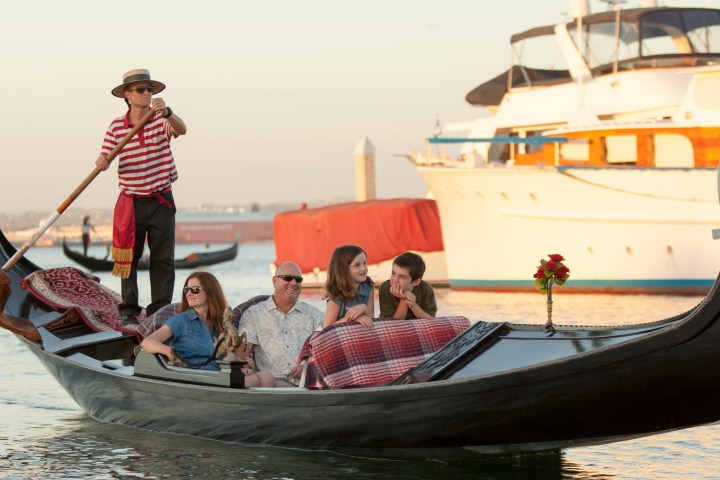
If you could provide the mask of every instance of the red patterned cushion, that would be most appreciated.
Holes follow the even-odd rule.
[[[20,287],[27,290],[38,299],[58,309],[66,309],[75,308],[89,327],[96,331],[102,331],[111,329],[128,332],[135,333],[137,325],[124,326],[121,321],[118,306],[121,300],[119,295],[99,283],[99,278],[72,267],[63,267],[54,269],[39,270],[31,274],[20,282]]]

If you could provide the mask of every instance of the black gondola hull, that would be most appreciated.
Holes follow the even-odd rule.
[[[601,359],[594,358],[483,379],[473,379],[400,386],[319,392],[299,389],[243,390],[180,384],[141,378],[92,369],[45,351],[31,342],[21,339],[86,413],[99,421],[115,423],[158,431],[193,435],[234,442],[348,451],[360,449],[467,449],[484,453],[532,451],[603,443],[720,421],[716,399],[720,393],[715,377],[719,367],[717,349],[700,337],[681,346],[654,351],[634,358],[610,354]],[[708,360],[704,368],[689,368],[700,356]]]
[[[234,389],[145,378],[100,366],[101,357],[113,347],[129,358],[132,344],[127,338],[59,353],[48,352],[39,344],[17,336],[88,415],[98,420],[157,431],[183,434],[241,443],[331,450],[386,457],[403,456],[451,457],[492,453],[529,452],[605,443],[720,421],[720,324],[720,295],[716,284],[709,296],[691,311],[667,320],[628,330],[630,340],[554,360],[484,375],[467,374],[482,357],[482,348],[456,363],[447,379],[381,387],[317,391],[291,388],[269,389]],[[5,314],[32,319],[53,310],[18,288],[17,282],[38,267],[24,259],[8,272],[14,290],[5,308]],[[493,341],[497,343],[515,335],[551,346],[568,332],[548,338],[540,327],[511,326]],[[629,327],[617,327],[613,332],[587,329],[576,334],[610,335]],[[4,237],[0,237],[4,257],[11,253]]]

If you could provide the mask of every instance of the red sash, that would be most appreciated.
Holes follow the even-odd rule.
[[[115,263],[111,274],[123,278],[128,278],[130,274],[135,242],[135,223],[134,198],[132,194],[126,194],[121,192],[116,203],[114,211],[113,226],[112,257]]]

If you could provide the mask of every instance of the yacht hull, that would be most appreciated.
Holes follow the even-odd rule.
[[[527,268],[553,252],[562,254],[571,266],[573,281],[563,287],[563,291],[642,293],[707,293],[714,280],[714,262],[720,260],[720,252],[713,245],[712,230],[720,221],[717,209],[715,169],[662,169],[618,168],[612,169],[491,166],[471,169],[420,166],[419,171],[435,197],[440,213],[450,286],[494,290],[531,290],[534,270]]]

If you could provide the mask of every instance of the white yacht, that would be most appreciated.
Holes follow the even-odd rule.
[[[573,18],[566,23],[534,28],[511,36],[513,61],[509,70],[472,90],[465,100],[490,112],[472,122],[447,125],[427,142],[426,149],[410,154],[439,208],[450,286],[504,291],[531,289],[536,265],[549,254],[561,253],[571,271],[571,279],[562,290],[590,292],[705,294],[714,282],[720,260],[720,244],[713,244],[712,229],[720,226],[716,172],[720,155],[720,10],[708,8],[683,8],[648,6],[589,14],[586,1],[572,4]]]

